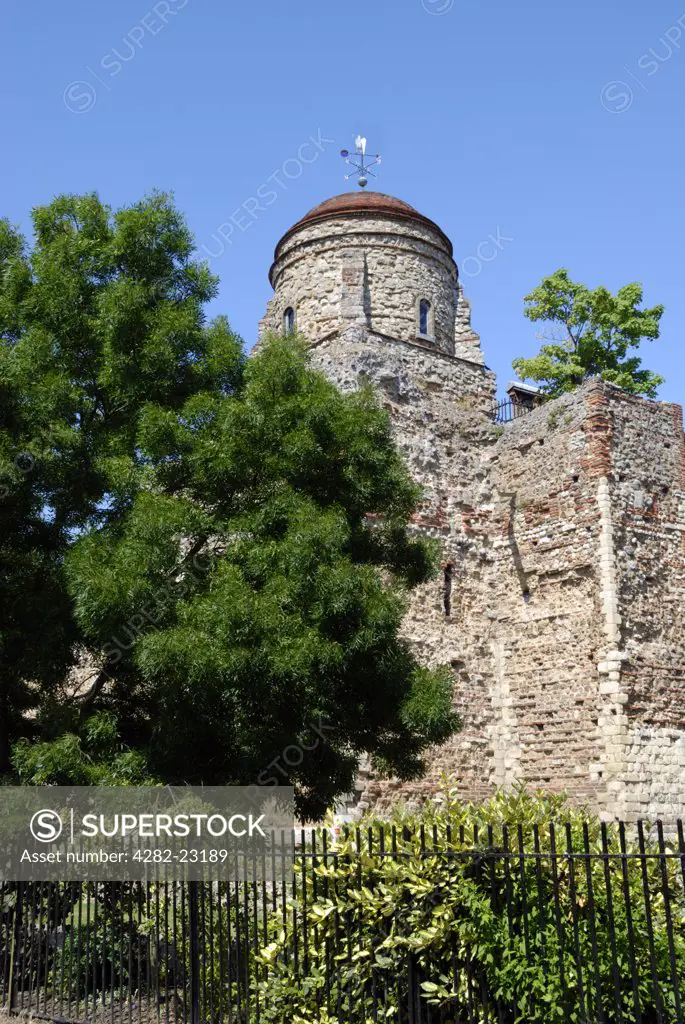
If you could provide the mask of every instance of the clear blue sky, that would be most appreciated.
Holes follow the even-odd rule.
[[[221,278],[221,292],[211,311],[225,313],[250,346],[270,291],[267,275],[274,245],[282,233],[312,205],[346,188],[340,151],[361,131],[384,157],[376,188],[402,198],[439,223],[452,239],[463,276],[488,363],[504,383],[511,375],[511,358],[537,350],[536,327],[522,317],[522,296],[559,265],[586,284],[616,287],[635,279],[645,284],[645,302],[666,304],[661,341],[644,347],[645,364],[667,376],[662,399],[685,400],[685,373],[681,356],[685,305],[683,281],[685,0],[579,0],[575,3],[498,0],[259,0],[237,3],[226,0],[64,0],[2,0],[0,213],[28,230],[30,208],[62,192],[96,191],[112,206],[130,203],[154,187],[173,191],[199,243],[218,253],[212,234],[234,214],[232,241],[211,264]],[[478,246],[500,230],[498,257],[477,267]],[[237,209],[262,186],[263,208],[249,217]],[[297,163],[299,150],[309,161],[317,151],[301,145],[320,132],[327,141],[311,164]]]

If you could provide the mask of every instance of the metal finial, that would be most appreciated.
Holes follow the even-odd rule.
[[[348,181],[351,177],[358,176],[358,185],[363,189],[368,183],[368,179],[367,175],[376,176],[370,169],[370,168],[381,163],[381,155],[376,153],[369,163],[367,161],[366,152],[367,139],[359,135],[355,139],[355,155],[359,162],[351,157],[349,151],[345,149],[341,150],[341,155],[345,160],[345,162],[351,165],[356,169],[345,176],[345,181]]]

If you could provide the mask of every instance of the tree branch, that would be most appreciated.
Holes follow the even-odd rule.
[[[88,692],[79,700],[80,710],[80,719],[83,721],[87,713],[92,707],[107,681],[113,679],[110,675],[104,668],[100,668]]]

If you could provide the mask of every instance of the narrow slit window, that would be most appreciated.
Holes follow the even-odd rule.
[[[423,335],[429,335],[430,331],[430,315],[431,305],[428,299],[421,299],[419,306],[419,333]]]
[[[295,330],[295,312],[293,307],[289,307],[285,310],[284,317],[284,333],[287,335],[293,334]]]
[[[453,578],[453,567],[451,564],[447,564],[444,568],[443,597],[443,603],[444,613],[447,618],[451,615],[452,582]]]

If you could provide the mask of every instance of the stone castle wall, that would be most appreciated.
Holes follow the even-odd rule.
[[[465,721],[462,732],[430,754],[427,775],[409,784],[367,779],[361,804],[383,811],[399,799],[418,804],[439,790],[443,773],[453,776],[466,799],[478,799],[520,781],[551,792],[567,791],[575,801],[599,811],[604,818],[677,817],[685,808],[685,452],[680,408],[631,397],[598,379],[506,426],[498,439],[476,414],[459,422],[460,454],[450,466],[432,419],[404,450],[416,476],[420,476],[417,453],[440,452],[431,484],[435,493],[444,491],[445,515],[437,517],[431,532],[443,541],[443,564],[452,565],[450,615],[445,615],[443,578],[425,587],[413,599],[403,630],[427,663],[449,663],[455,672],[455,705]],[[397,436],[407,437],[405,421]],[[390,409],[399,428],[397,409]]]
[[[404,343],[368,332],[365,327],[351,327],[345,332],[311,346],[312,362],[345,391],[367,382],[374,386],[391,416],[398,444],[415,478],[424,488],[424,498],[412,528],[441,542],[443,570],[439,578],[413,591],[403,632],[425,664],[451,664],[455,677],[455,703],[466,725],[455,738],[431,756],[429,771],[423,779],[410,786],[370,779],[365,782],[358,810],[373,805],[382,810],[400,797],[413,800],[429,798],[437,790],[441,770],[460,770],[465,792],[484,796],[490,791],[489,766],[491,758],[486,730],[491,718],[489,694],[488,652],[478,635],[487,556],[483,538],[470,525],[470,511],[487,500],[486,475],[482,467],[483,456],[497,441],[499,432],[490,418],[494,393],[494,375],[478,363],[456,358],[414,343]]]
[[[606,642],[600,596],[599,563],[602,523],[597,501],[599,468],[596,458],[597,443],[587,393],[580,391],[507,424],[490,460],[490,480],[493,496],[493,514],[486,526],[492,545],[489,585],[489,633],[493,656],[493,781],[504,786],[525,779],[531,786],[556,791],[567,790],[579,801],[596,802],[602,788],[603,739],[599,725],[600,701],[597,665],[604,657]]]
[[[683,814],[685,806],[685,449],[681,406],[651,402],[615,391],[611,396],[611,474],[609,487],[616,568],[616,593],[620,620],[621,656],[613,686],[619,712],[615,736],[613,789],[622,814],[629,817],[660,816],[668,820]]]
[[[453,776],[464,798],[481,799],[498,786],[510,786],[519,781],[551,791],[567,791],[579,802],[604,807],[606,750],[601,722],[604,700],[598,666],[606,657],[608,640],[600,593],[600,553],[603,527],[598,497],[603,469],[603,436],[596,433],[592,388],[577,392],[494,431],[482,428],[480,445],[466,426],[463,430],[473,461],[458,485],[462,500],[449,502],[451,516],[443,531],[444,559],[453,565],[450,617],[438,605],[436,584],[433,611],[414,601],[405,625],[406,635],[416,642],[418,630],[427,638],[427,652],[433,662],[450,662],[455,672],[455,704],[464,719],[464,730],[430,755],[428,772],[422,780],[400,786],[377,780],[368,781],[363,801],[383,810],[399,798],[415,803],[437,792],[442,772]]]
[[[449,664],[454,672],[454,701],[463,721],[463,731],[429,754],[425,777],[409,784],[360,776],[356,811],[372,806],[381,812],[399,799],[418,803],[436,794],[444,772],[456,779],[463,796],[475,800],[520,781],[550,791],[564,791],[608,818],[685,815],[685,448],[680,407],[638,399],[596,379],[501,428],[491,422],[495,376],[486,368],[447,244],[439,231],[407,220],[368,216],[305,224],[280,243],[271,276],[276,290],[260,328],[280,332],[286,306],[296,308],[298,330],[310,340],[312,361],[345,391],[372,383],[391,416],[397,442],[425,496],[412,527],[442,543],[442,574],[413,593],[403,630],[425,664]],[[435,339],[417,337],[418,298],[429,297],[435,313]]]

